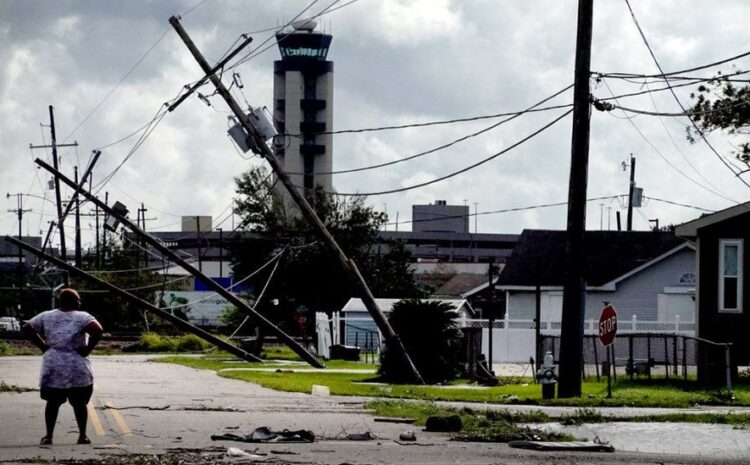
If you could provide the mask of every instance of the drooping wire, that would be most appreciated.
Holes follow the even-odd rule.
[[[721,192],[709,188],[700,183],[676,166],[664,155],[661,152],[630,118],[628,122],[632,125],[635,130],[646,142],[662,160],[685,178],[699,187],[720,197],[733,202],[737,202],[735,200]],[[605,79],[604,83],[608,90],[615,100],[615,102],[619,103],[607,81]]]
[[[688,118],[696,132],[726,168],[730,170],[734,175],[738,179],[747,187],[750,188],[750,184],[741,177],[741,173],[737,172],[718,152],[708,140],[705,135],[692,118]],[[633,21],[643,41],[660,73],[660,76],[664,76],[665,74],[648,41],[636,17],[629,0],[624,0],[630,13]],[[672,95],[683,112],[687,113],[686,109],[675,93],[668,79],[665,79],[665,82],[670,89]]]
[[[572,108],[556,118],[541,128],[515,143],[502,150],[471,165],[438,178],[425,182],[420,183],[410,186],[395,189],[365,193],[344,193],[330,192],[338,196],[359,197],[383,195],[397,193],[415,189],[423,187],[457,176],[488,162],[502,155],[519,146],[543,132],[573,112]]]

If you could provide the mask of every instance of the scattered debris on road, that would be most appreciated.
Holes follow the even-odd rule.
[[[557,442],[537,441],[510,441],[508,445],[512,448],[526,449],[542,451],[574,451],[579,452],[583,451],[590,452],[615,452],[614,447],[609,444],[593,442],[583,441]]]
[[[251,434],[243,436],[231,433],[226,433],[218,435],[211,435],[211,439],[215,441],[222,440],[235,441],[253,443],[311,443],[315,441],[315,434],[308,430],[294,430],[272,431],[267,427],[258,427]]]

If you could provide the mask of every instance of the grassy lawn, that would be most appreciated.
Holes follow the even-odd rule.
[[[651,381],[631,381],[621,378],[613,384],[613,398],[606,399],[606,382],[584,381],[582,398],[541,400],[541,387],[533,383],[531,378],[521,379],[513,378],[514,384],[503,384],[490,388],[465,385],[459,380],[451,386],[427,386],[382,384],[377,382],[376,375],[368,373],[331,373],[324,370],[309,372],[294,372],[295,366],[264,363],[231,362],[226,359],[171,356],[155,360],[162,362],[179,364],[199,369],[207,369],[217,371],[229,368],[280,368],[281,372],[237,371],[220,371],[219,376],[252,382],[275,390],[310,393],[313,385],[323,385],[328,387],[332,395],[367,396],[386,398],[480,402],[504,404],[565,405],[584,407],[615,406],[660,407],[685,408],[697,405],[725,405],[750,406],[750,386],[744,384],[735,387],[733,401],[721,392],[695,389],[691,382],[655,378]],[[354,362],[332,361],[326,365],[330,368],[373,368],[374,365]]]

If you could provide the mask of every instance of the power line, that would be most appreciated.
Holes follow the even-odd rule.
[[[645,198],[659,202],[665,203],[673,205],[678,206],[695,209],[709,213],[714,213],[715,210],[706,209],[701,207],[696,206],[672,201],[658,198],[650,196],[643,196]]]
[[[713,190],[700,183],[676,166],[665,156],[659,150],[631,119],[627,119],[636,131],[663,161],[688,180],[703,189],[727,200],[734,202],[737,202],[725,194],[717,190]],[[608,83],[605,80],[604,83],[608,90],[615,100],[615,102],[619,103]]]
[[[560,95],[572,87],[572,85],[565,88],[531,106],[525,110],[506,114],[511,116],[480,130],[465,136],[463,136],[450,142],[428,150],[409,156],[400,159],[373,165],[356,168],[326,172],[315,173],[320,175],[335,174],[343,174],[364,171],[393,165],[418,158],[450,147],[459,143],[487,132],[524,114],[535,111],[540,111],[534,108]],[[546,110],[554,108],[566,108],[572,106],[571,104],[547,107]],[[287,174],[301,175],[305,173],[295,173],[291,172]],[[365,132],[378,129],[359,130]]]
[[[156,47],[163,39],[171,28],[167,28],[150,48],[136,62],[128,71],[117,83],[99,102],[76,127],[71,132],[63,141],[63,143],[69,140],[75,133],[103,104],[119,87],[123,83],[124,83],[135,70]]]
[[[357,133],[377,132],[381,131],[402,129],[426,127],[430,126],[451,124],[476,121],[488,119],[493,119],[501,117],[514,117],[529,113],[533,113],[559,109],[570,108],[574,104],[565,104],[536,108],[539,104],[545,102],[571,88],[572,84],[552,96],[524,110],[513,112],[509,112],[492,114],[446,120],[440,120],[421,123],[409,123],[401,125],[394,125],[365,128],[330,131],[316,132],[315,135],[333,135]],[[284,134],[293,137],[304,137],[300,132],[293,134]]]
[[[728,164],[708,140],[703,132],[693,120],[692,118],[688,118],[694,128],[701,138],[725,167],[731,171],[737,179],[739,179],[746,187],[750,188],[749,184]],[[660,72],[660,76],[666,76],[648,41],[634,13],[629,0],[625,0],[628,10],[630,11],[631,17],[641,37],[653,60]],[[688,112],[677,96],[667,78],[665,82],[670,89],[672,95],[683,112],[683,114]],[[747,52],[743,55],[750,55],[750,52]]]
[[[659,65],[660,74],[652,74],[616,73],[610,73],[592,72],[592,75],[603,77],[616,78],[661,78],[688,73],[714,67],[749,56],[750,56],[750,51],[747,51],[729,58],[687,69],[665,73],[663,71]],[[626,0],[627,6],[640,33],[645,42],[645,38],[630,5]]]
[[[429,181],[406,187],[396,189],[366,193],[340,193],[332,192],[332,194],[339,196],[360,197],[382,195],[402,192],[427,186],[459,175],[488,162],[504,154],[536,136],[549,128],[574,111],[571,109],[556,118],[541,128],[512,145],[478,162],[444,176]]]
[[[489,211],[471,213],[459,215],[441,215],[441,219],[454,219],[507,213],[526,211],[543,208],[555,207],[568,205],[568,201],[563,201],[561,202],[549,203],[520,207],[516,207],[504,209]],[[410,224],[424,222],[436,221],[432,218],[423,218],[425,219],[413,220],[409,220],[387,223],[386,226]],[[587,199],[586,201],[589,202],[602,200],[613,199],[626,196],[626,194],[618,194],[620,195],[601,196]]]

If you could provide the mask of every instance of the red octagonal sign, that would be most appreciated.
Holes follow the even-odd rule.
[[[600,340],[604,346],[608,346],[613,343],[617,330],[617,313],[613,305],[608,305],[602,310],[599,322],[599,336]]]

